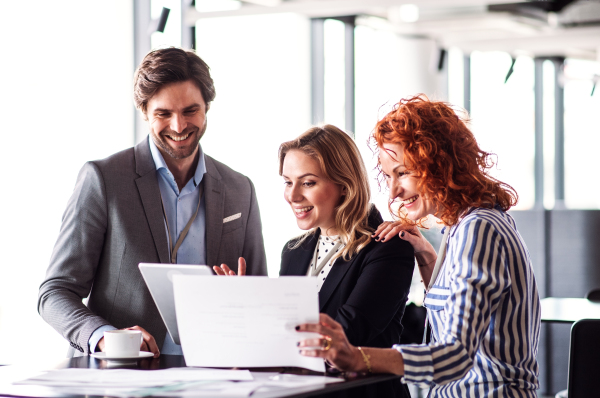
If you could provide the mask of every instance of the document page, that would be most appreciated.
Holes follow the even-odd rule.
[[[199,369],[187,368],[174,368],[158,370],[106,369],[90,369],[68,368],[67,369],[53,370],[17,382],[14,384],[28,384],[50,386],[79,386],[84,385],[88,387],[147,387],[167,385],[172,383],[183,382],[208,381],[252,381],[253,377],[248,370]]]
[[[296,332],[295,326],[306,322],[318,323],[318,293],[314,277],[285,277],[273,278],[252,276],[240,277],[227,277],[174,275],[173,279],[176,313],[183,353],[188,366],[211,367],[277,367],[281,366],[300,367],[318,371],[325,371],[323,359],[306,357],[299,354],[297,342],[303,339],[318,337],[318,334]]]

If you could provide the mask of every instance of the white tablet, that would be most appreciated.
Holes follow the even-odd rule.
[[[139,268],[169,333],[176,344],[180,344],[174,300],[172,277],[175,274],[192,275],[213,275],[211,268],[205,265],[164,264],[158,264],[140,263]]]

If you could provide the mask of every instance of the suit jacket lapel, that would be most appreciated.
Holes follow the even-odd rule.
[[[134,147],[134,151],[135,155],[136,171],[140,177],[136,179],[136,184],[141,198],[145,213],[157,251],[159,259],[161,263],[169,263],[169,257],[168,246],[160,195],[160,190],[156,173],[156,168],[149,147],[148,139],[144,140]]]
[[[336,259],[328,275],[319,292],[319,297],[320,311],[323,312],[323,309],[339,284],[356,259],[358,255],[355,255],[349,262],[345,261],[341,258]]]
[[[293,256],[290,260],[284,275],[290,275],[305,276],[307,273],[311,262],[313,258],[316,245],[318,243],[319,231],[309,236],[297,249],[293,250]]]
[[[349,261],[345,261],[341,258],[338,258],[333,265],[332,268],[320,290],[319,295],[320,310],[322,313],[325,306],[339,284],[343,279],[345,275],[360,255],[360,253],[353,256],[353,258]],[[370,206],[368,217],[368,224],[373,228],[375,228],[383,222],[383,220],[378,210],[372,205]]]
[[[206,217],[205,225],[206,229],[206,259],[208,265],[221,265],[216,263],[221,242],[221,236],[223,227],[224,209],[224,202],[222,190],[222,182],[220,174],[214,165],[212,158],[205,155],[206,173],[203,178],[204,182],[205,213]]]
[[[335,290],[347,272],[360,255],[360,253],[355,255],[351,260],[346,262],[342,258],[338,258],[334,263],[332,268],[320,290],[319,295],[320,310],[322,311]],[[368,225],[375,229],[384,221],[375,206],[371,205],[368,215]],[[364,247],[362,250],[366,250]]]

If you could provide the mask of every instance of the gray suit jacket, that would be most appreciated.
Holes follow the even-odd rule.
[[[86,163],[80,171],[75,188],[65,211],[60,232],[45,279],[39,289],[38,310],[42,317],[79,351],[88,355],[88,340],[96,328],[108,324],[118,328],[139,325],[153,335],[160,347],[166,335],[166,328],[138,269],[139,262],[158,263],[169,263],[169,256],[156,169],[150,151],[148,141],[144,140],[136,146],[113,155],[105,159]],[[249,275],[266,275],[266,263],[259,210],[253,185],[249,179],[206,155],[206,169],[204,191],[206,207],[206,258],[209,265],[227,264],[236,270],[238,257],[246,257]],[[223,224],[223,219],[241,212],[240,218]],[[81,300],[89,296],[87,307]]]

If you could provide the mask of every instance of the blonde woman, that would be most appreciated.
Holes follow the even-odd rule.
[[[357,345],[373,345],[379,347],[388,347],[394,341],[399,341],[402,330],[401,321],[414,267],[414,255],[411,245],[400,239],[393,239],[386,243],[377,242],[370,236],[383,220],[376,208],[369,203],[370,193],[366,169],[354,141],[344,132],[332,125],[313,127],[296,139],[282,144],[279,155],[280,164],[279,171],[284,180],[284,196],[295,216],[298,226],[307,233],[288,242],[283,248],[280,275],[311,275],[317,277],[321,312],[326,313],[342,324],[350,341]]]
[[[378,210],[370,202],[370,192],[367,172],[356,144],[346,133],[331,125],[313,127],[295,139],[281,144],[279,152],[279,172],[284,181],[284,198],[288,202],[300,228],[307,231],[304,235],[289,241],[283,248],[280,275],[316,276],[319,292],[320,312],[326,314],[341,324],[348,339],[354,346],[387,347],[399,343],[403,327],[401,323],[415,263],[412,245],[396,236],[384,243],[375,241],[371,236],[383,220]],[[405,386],[396,380],[356,392],[357,396],[409,396]],[[234,274],[225,266],[214,268],[218,274]]]

